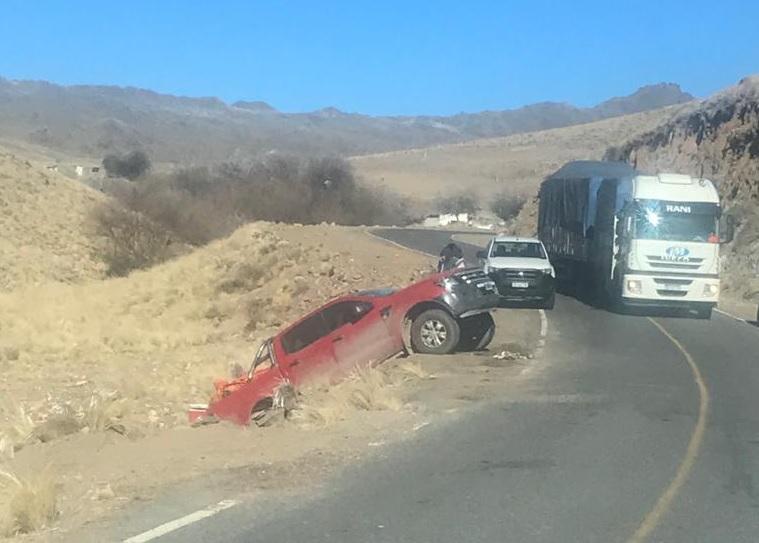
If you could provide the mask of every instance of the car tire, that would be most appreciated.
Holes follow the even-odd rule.
[[[423,312],[414,319],[411,328],[411,342],[415,352],[426,354],[448,354],[453,352],[458,345],[460,336],[460,328],[458,322],[447,312],[441,309],[430,309]]]
[[[464,351],[480,351],[485,350],[492,340],[495,333],[495,323],[490,313],[483,313],[460,320],[460,338],[457,350]]]
[[[550,310],[554,309],[555,303],[555,293],[552,293],[550,297],[548,298],[541,304],[541,308],[545,310]]]
[[[699,319],[706,320],[710,320],[712,315],[712,307],[707,307],[705,308],[699,308],[696,312],[696,318]]]

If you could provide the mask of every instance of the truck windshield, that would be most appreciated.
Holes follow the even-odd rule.
[[[641,206],[635,213],[633,237],[637,239],[645,239],[690,242],[718,242],[718,221],[716,213],[667,213],[657,208]]]

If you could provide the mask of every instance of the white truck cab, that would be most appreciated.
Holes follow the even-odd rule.
[[[661,300],[671,300],[691,304],[706,316],[717,302],[720,288],[719,233],[720,206],[717,190],[709,180],[674,174],[640,175],[621,183],[618,188],[618,208],[623,212],[616,222],[624,221],[615,240],[614,252],[626,254],[626,262],[615,262],[612,272],[621,264],[623,300],[630,303]]]

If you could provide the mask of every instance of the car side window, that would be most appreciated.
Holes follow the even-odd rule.
[[[320,312],[303,321],[284,335],[282,339],[282,344],[285,351],[289,354],[296,353],[329,333],[323,317],[324,312]]]
[[[324,318],[329,332],[335,330],[348,323],[355,323],[362,319],[373,307],[371,303],[358,301],[348,301],[335,304],[325,309],[324,314]]]

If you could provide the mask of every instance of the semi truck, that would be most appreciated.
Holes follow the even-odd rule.
[[[717,303],[720,290],[720,242],[732,239],[732,223],[722,219],[718,193],[712,181],[685,175],[661,173],[647,176],[626,163],[591,161],[575,161],[565,165],[544,180],[539,195],[538,236],[543,243],[556,270],[558,285],[564,288],[592,294],[614,308],[622,309],[639,306],[686,310],[708,320]]]

